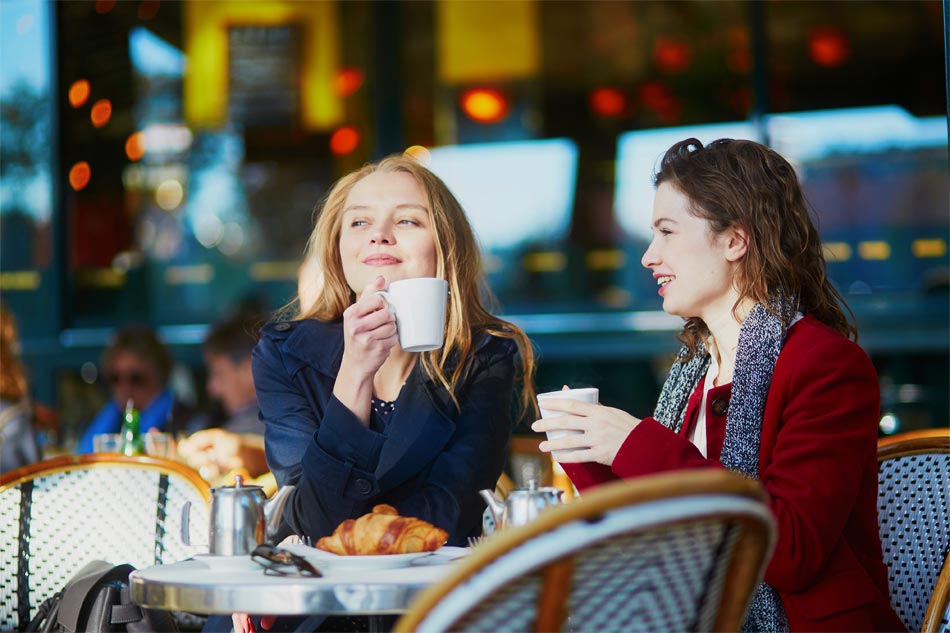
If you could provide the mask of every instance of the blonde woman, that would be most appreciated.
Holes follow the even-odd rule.
[[[448,531],[450,544],[465,544],[466,537],[478,534],[483,506],[476,491],[493,487],[503,468],[512,420],[512,399],[519,382],[521,410],[531,411],[533,356],[528,339],[519,328],[493,316],[481,299],[486,295],[476,239],[461,206],[441,180],[419,164],[403,157],[390,157],[345,176],[330,191],[308,245],[306,261],[314,261],[323,272],[319,294],[291,321],[267,325],[254,353],[253,370],[265,433],[268,464],[281,484],[297,484],[287,521],[295,533],[316,538],[329,534],[341,521],[368,513],[378,502],[393,505],[401,514],[419,517]],[[449,282],[445,346],[435,351],[414,354],[399,348],[395,320],[377,292],[396,280],[435,276]]]

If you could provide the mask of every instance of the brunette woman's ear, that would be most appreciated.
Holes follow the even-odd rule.
[[[746,253],[748,249],[749,234],[744,228],[737,226],[733,226],[727,230],[726,259],[731,262],[735,262],[741,259]]]

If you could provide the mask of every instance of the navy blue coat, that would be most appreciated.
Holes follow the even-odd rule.
[[[484,334],[476,337],[475,360],[457,389],[459,412],[444,388],[427,377],[420,363],[413,369],[398,398],[386,429],[366,428],[332,393],[344,349],[342,324],[305,320],[267,325],[253,355],[253,372],[265,433],[266,459],[279,484],[297,484],[283,514],[293,532],[316,539],[331,533],[343,520],[363,515],[380,503],[391,504],[403,515],[421,518],[448,531],[450,544],[464,545],[466,537],[479,534],[484,504],[476,491],[493,487],[504,467],[510,430],[516,343]]]

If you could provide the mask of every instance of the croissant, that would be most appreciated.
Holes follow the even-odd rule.
[[[375,505],[372,512],[355,519],[347,519],[336,528],[331,536],[320,538],[315,545],[319,549],[339,555],[384,555],[434,551],[445,543],[448,535],[446,531],[418,518],[400,516],[394,507],[385,504]]]

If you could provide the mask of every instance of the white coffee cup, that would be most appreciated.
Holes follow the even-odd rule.
[[[545,409],[543,405],[545,400],[556,399],[572,399],[595,404],[599,402],[599,389],[591,387],[555,391],[542,393],[537,395],[537,401],[542,419],[556,418],[566,414],[565,412]],[[579,434],[583,431],[568,429],[546,431],[547,439],[552,440],[569,435]],[[566,449],[552,452],[554,458],[560,462],[563,455],[581,449]]]
[[[410,352],[424,352],[441,348],[444,342],[446,315],[446,303],[448,295],[448,284],[446,280],[435,278],[412,278],[392,282],[386,290],[376,292],[385,299],[390,311],[395,316],[400,345],[403,350]]]

